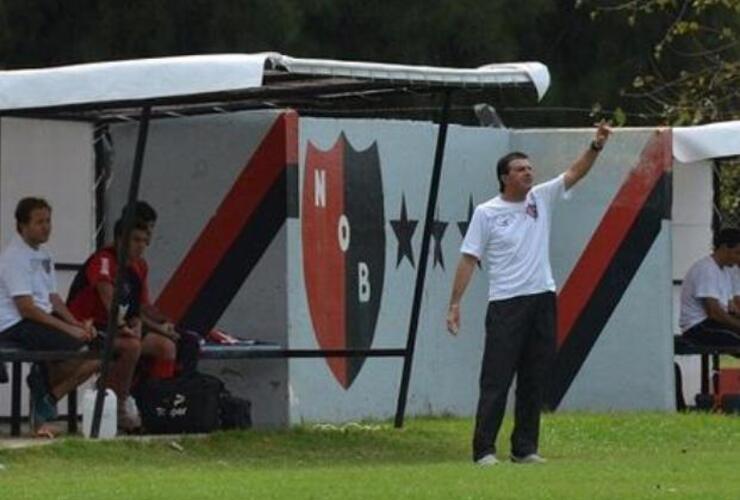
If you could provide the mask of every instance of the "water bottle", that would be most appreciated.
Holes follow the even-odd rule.
[[[117,432],[117,400],[116,395],[113,390],[107,388],[104,401],[98,437],[101,439],[110,439],[115,437]],[[87,389],[84,394],[82,404],[83,426],[83,435],[88,439],[91,435],[92,424],[97,390],[93,389]]]

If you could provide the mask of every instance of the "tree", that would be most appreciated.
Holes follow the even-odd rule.
[[[661,26],[661,34],[653,43],[649,71],[635,76],[630,90],[623,94],[637,100],[649,111],[662,115],[665,121],[673,125],[690,125],[727,120],[740,119],[740,0],[624,0],[615,2],[590,2],[592,18],[611,13],[620,14],[634,31],[639,31],[647,22]],[[718,226],[740,226],[740,160],[734,157],[717,163],[716,222]]]
[[[244,53],[271,50],[295,56],[468,67],[494,62],[541,61],[549,67],[553,83],[543,102],[534,107],[531,95],[521,99],[502,99],[506,106],[499,110],[508,126],[589,126],[593,121],[590,103],[598,102],[605,111],[621,105],[618,89],[629,85],[633,69],[646,66],[643,54],[650,52],[651,40],[658,32],[650,26],[637,33],[617,28],[618,16],[602,16],[592,23],[587,9],[575,9],[573,0],[450,0],[435,2],[424,0],[227,0],[130,0],[123,2],[104,2],[96,0],[0,0],[0,67],[11,69],[132,58],[220,52]],[[650,123],[651,116],[628,115],[632,123]]]
[[[635,75],[630,89],[624,92],[624,96],[637,100],[647,112],[660,114],[665,121],[674,125],[695,124],[740,118],[740,0],[622,0],[618,1],[585,1],[580,4],[589,8],[593,19],[609,14],[618,14],[634,34],[641,33],[648,26],[659,27],[659,35],[653,41],[651,53],[648,57],[650,64],[647,70]]]

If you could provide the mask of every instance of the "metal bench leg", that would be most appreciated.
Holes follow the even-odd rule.
[[[71,390],[67,396],[68,412],[68,432],[71,434],[76,434],[78,431],[78,421],[77,398],[77,388]]]
[[[720,384],[719,380],[720,368],[720,358],[719,354],[712,354],[712,366],[713,364],[712,376],[713,388],[715,396],[719,396],[720,392]]]
[[[20,436],[21,430],[21,413],[22,367],[21,362],[15,361],[12,363],[11,416],[11,436],[16,437]]]
[[[709,382],[710,378],[709,371],[709,356],[706,354],[701,354],[701,395],[709,395]]]

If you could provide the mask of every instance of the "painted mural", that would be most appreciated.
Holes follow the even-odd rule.
[[[281,111],[256,120],[249,112],[219,119],[217,128],[206,118],[159,124],[152,132],[157,153],[149,168],[164,177],[173,153],[188,176],[170,179],[170,192],[143,192],[162,208],[163,241],[152,247],[153,287],[159,290],[158,303],[185,327],[202,331],[216,326],[301,349],[357,349],[398,348],[405,345],[437,126],[418,122],[305,118]],[[652,309],[625,312],[620,310],[646,287],[655,287],[655,276],[670,275],[670,259],[662,261],[668,241],[663,224],[670,218],[670,134],[635,130],[612,144],[569,205],[554,217],[553,266],[560,289],[560,352],[548,401],[553,408],[609,408],[613,407],[666,408],[670,401],[671,357],[662,353],[671,326],[662,324],[670,312],[670,278],[655,293]],[[445,333],[444,319],[459,248],[475,205],[495,196],[497,188],[492,168],[497,158],[514,148],[531,152],[541,181],[559,174],[587,143],[591,131],[516,131],[451,126],[435,216],[409,401],[409,413],[472,414],[476,398],[487,285],[483,271],[476,274],[463,305],[463,334],[455,339]],[[387,417],[393,414],[402,360],[355,357],[289,361],[273,372],[260,395],[273,394],[271,414],[280,413],[291,422]],[[634,387],[621,382],[617,359],[629,360],[639,379]],[[662,336],[640,339],[630,321],[640,318],[642,328]],[[168,148],[184,127],[190,140],[179,142],[176,154]],[[260,376],[246,362],[231,369]],[[638,386],[648,389],[636,398],[625,394]],[[214,136],[228,130],[230,135],[214,145]]]

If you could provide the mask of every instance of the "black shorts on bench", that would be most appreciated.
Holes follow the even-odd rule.
[[[76,351],[84,346],[85,342],[75,338],[66,333],[46,325],[25,319],[0,333],[0,340],[6,340],[15,342],[27,350],[40,351],[59,351],[63,350]]]

